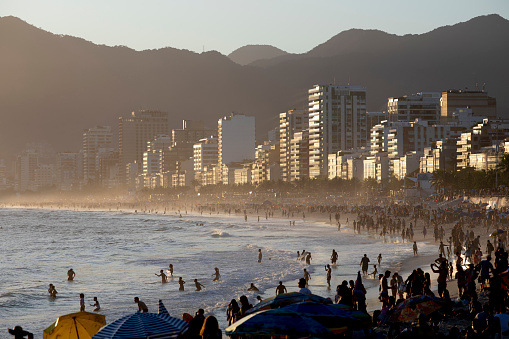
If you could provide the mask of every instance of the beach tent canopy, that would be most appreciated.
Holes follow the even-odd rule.
[[[263,310],[278,308],[288,305],[300,302],[309,301],[319,303],[328,304],[332,304],[331,300],[317,295],[311,294],[306,294],[298,292],[291,292],[289,293],[283,293],[273,297],[265,299],[246,312],[248,314]]]
[[[332,338],[334,335],[332,331],[312,318],[300,315],[296,312],[284,310],[284,308],[261,311],[251,314],[234,323],[225,329],[226,334],[230,336],[245,335],[284,336],[290,338],[310,337],[317,338]]]
[[[57,339],[55,338],[64,339],[90,339],[98,332],[100,328],[106,325],[105,316],[100,314],[87,312],[79,312],[60,316],[56,321],[43,331],[43,339]]]
[[[177,318],[171,317],[160,299],[159,302],[159,314],[153,313],[136,313],[121,318],[102,328],[94,335],[93,339],[168,339],[176,338],[187,331],[189,324],[185,321]]]

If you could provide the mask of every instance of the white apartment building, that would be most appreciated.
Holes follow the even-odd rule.
[[[27,191],[37,191],[38,186],[36,180],[36,170],[38,167],[38,155],[36,151],[28,150],[17,156],[16,162],[15,173],[15,190],[19,192]]]
[[[280,155],[280,159],[281,177],[283,181],[291,181],[290,177],[291,141],[294,137],[295,133],[302,132],[308,128],[309,120],[309,114],[308,110],[297,110],[295,109],[279,114],[279,133]]]
[[[290,175],[289,180],[293,182],[302,179],[309,177],[309,133],[308,129],[303,131],[294,133],[294,137],[290,141]]]
[[[194,166],[195,178],[199,183],[201,185],[207,184],[203,180],[205,169],[213,166],[217,165],[218,161],[218,137],[210,137],[199,140],[199,142],[193,145],[193,162]]]
[[[328,163],[328,154],[335,153],[341,150],[347,150],[361,147],[366,145],[368,135],[366,123],[366,88],[359,86],[345,85],[316,85],[308,90],[309,128],[309,178],[315,178],[321,175],[327,175]]]
[[[85,183],[98,182],[98,175],[99,165],[97,161],[97,156],[100,148],[111,148],[113,135],[110,126],[96,126],[96,127],[85,130],[83,134],[83,143],[82,147],[83,159],[83,178]]]
[[[255,156],[255,117],[232,113],[230,116],[226,116],[218,120],[218,163],[221,168],[233,162],[242,162],[246,160],[253,160]]]

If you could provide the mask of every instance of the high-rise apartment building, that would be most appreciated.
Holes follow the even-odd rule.
[[[216,166],[218,162],[218,137],[210,137],[202,139],[197,143],[193,145],[193,162],[194,166],[195,178],[201,185],[205,185],[204,178],[205,172],[207,168],[212,166]]]
[[[480,90],[473,91],[469,90],[450,90],[442,92],[441,105],[441,117],[442,123],[449,122],[452,118],[454,113],[459,109],[470,108],[474,116],[478,116],[493,119],[497,118],[496,105],[496,98],[489,97],[487,92]]]
[[[245,160],[253,160],[255,156],[255,117],[232,113],[230,116],[226,116],[218,120],[218,163],[220,167],[227,165],[232,162],[241,162]]]
[[[83,155],[83,169],[84,181],[85,183],[98,182],[98,176],[99,164],[97,160],[97,156],[100,148],[110,148],[112,143],[112,132],[110,126],[96,126],[96,127],[85,130],[83,134],[83,143],[82,147]]]
[[[440,123],[440,117],[441,111],[440,102],[442,96],[440,92],[422,92],[410,96],[394,97],[388,98],[387,109],[390,121],[414,121],[418,119],[423,121],[427,121],[431,124],[436,124]]]
[[[138,172],[141,173],[143,161],[143,154],[146,150],[147,142],[151,140],[158,135],[168,135],[170,131],[169,126],[169,118],[166,112],[142,110],[137,112],[132,112],[130,116],[126,117],[119,117],[119,151],[121,170],[121,174],[125,174],[127,164],[137,162]],[[133,172],[131,167],[130,172]]]
[[[173,144],[182,143],[189,143],[193,144],[204,138],[206,138],[217,134],[217,130],[210,129],[206,129],[204,125],[203,121],[199,121],[183,120],[182,129],[172,129],[172,136]]]
[[[296,133],[304,131],[308,128],[309,120],[309,114],[307,110],[295,110],[295,109],[279,114],[279,134],[280,156],[280,167],[281,171],[280,174],[283,181],[290,181],[290,175],[291,141],[295,134]]]
[[[82,153],[72,153],[66,152],[62,153],[57,153],[57,187],[61,190],[70,190],[74,187],[78,187],[77,183],[78,184],[81,178],[81,169],[83,161]]]
[[[340,151],[359,148],[366,145],[368,136],[366,121],[366,90],[363,86],[351,85],[316,85],[308,91],[309,115],[309,178],[315,178],[321,175],[327,175],[328,163],[328,154]]]

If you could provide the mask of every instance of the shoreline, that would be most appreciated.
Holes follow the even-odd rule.
[[[150,202],[145,204],[129,204],[129,207],[117,204],[115,208],[81,207],[61,205],[47,204],[47,206],[25,206],[21,204],[0,207],[2,208],[38,209],[55,210],[82,211],[129,213],[143,215],[179,215],[193,217],[200,217],[204,212],[198,212],[195,206],[186,211],[180,210],[178,205],[169,210],[167,206],[163,209],[157,202],[153,209]],[[392,262],[385,266],[383,260],[379,274],[389,270],[393,273],[397,272],[405,279],[415,269],[420,267],[425,272],[429,272],[432,278],[432,290],[436,290],[435,275],[428,266],[438,256],[428,255],[420,255],[416,256],[408,256],[397,262]],[[308,212],[303,219],[301,214],[296,217],[282,216],[277,213],[269,217],[264,216],[265,212],[259,213],[255,210],[246,210],[248,219],[255,218],[263,219],[263,217],[281,220],[286,219],[290,222],[301,223],[320,224],[324,226],[330,226],[332,232],[336,230],[335,224],[330,222],[328,214],[317,212]],[[309,270],[313,278],[310,283],[310,288],[313,293],[334,299],[335,287],[341,283],[337,279],[340,275],[335,274],[333,266],[333,278],[337,283],[332,283],[330,289],[326,288],[325,271],[320,275],[319,270],[325,263],[311,264]],[[380,308],[381,304],[378,299],[378,279],[373,279],[363,276],[363,283],[367,291],[366,298],[367,308],[370,313]],[[341,232],[355,233],[350,225],[357,218],[357,213],[341,213],[340,221],[342,225],[349,225],[341,227]],[[213,214],[211,210],[207,215],[217,214],[232,219],[238,219],[243,222],[244,214],[234,212],[230,214],[216,210]],[[375,232],[363,230],[362,234],[354,234],[373,239],[380,244],[387,242],[380,238]],[[298,279],[284,282],[289,292],[298,290]],[[263,299],[274,296],[275,292],[270,288],[259,292]],[[420,239],[422,236],[413,237],[432,246],[430,239]],[[402,238],[398,235],[391,235],[390,238],[399,242]],[[350,280],[349,278],[355,281],[355,277],[343,277],[339,280]],[[412,242],[407,242],[410,248]],[[452,290],[450,297],[454,297]],[[142,208],[149,207],[148,211]],[[377,262],[373,258],[372,263]]]

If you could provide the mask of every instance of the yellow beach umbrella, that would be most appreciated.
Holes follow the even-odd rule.
[[[105,316],[99,314],[87,312],[78,312],[61,316],[56,321],[43,331],[43,339],[90,339],[98,332],[100,328],[106,325]]]

